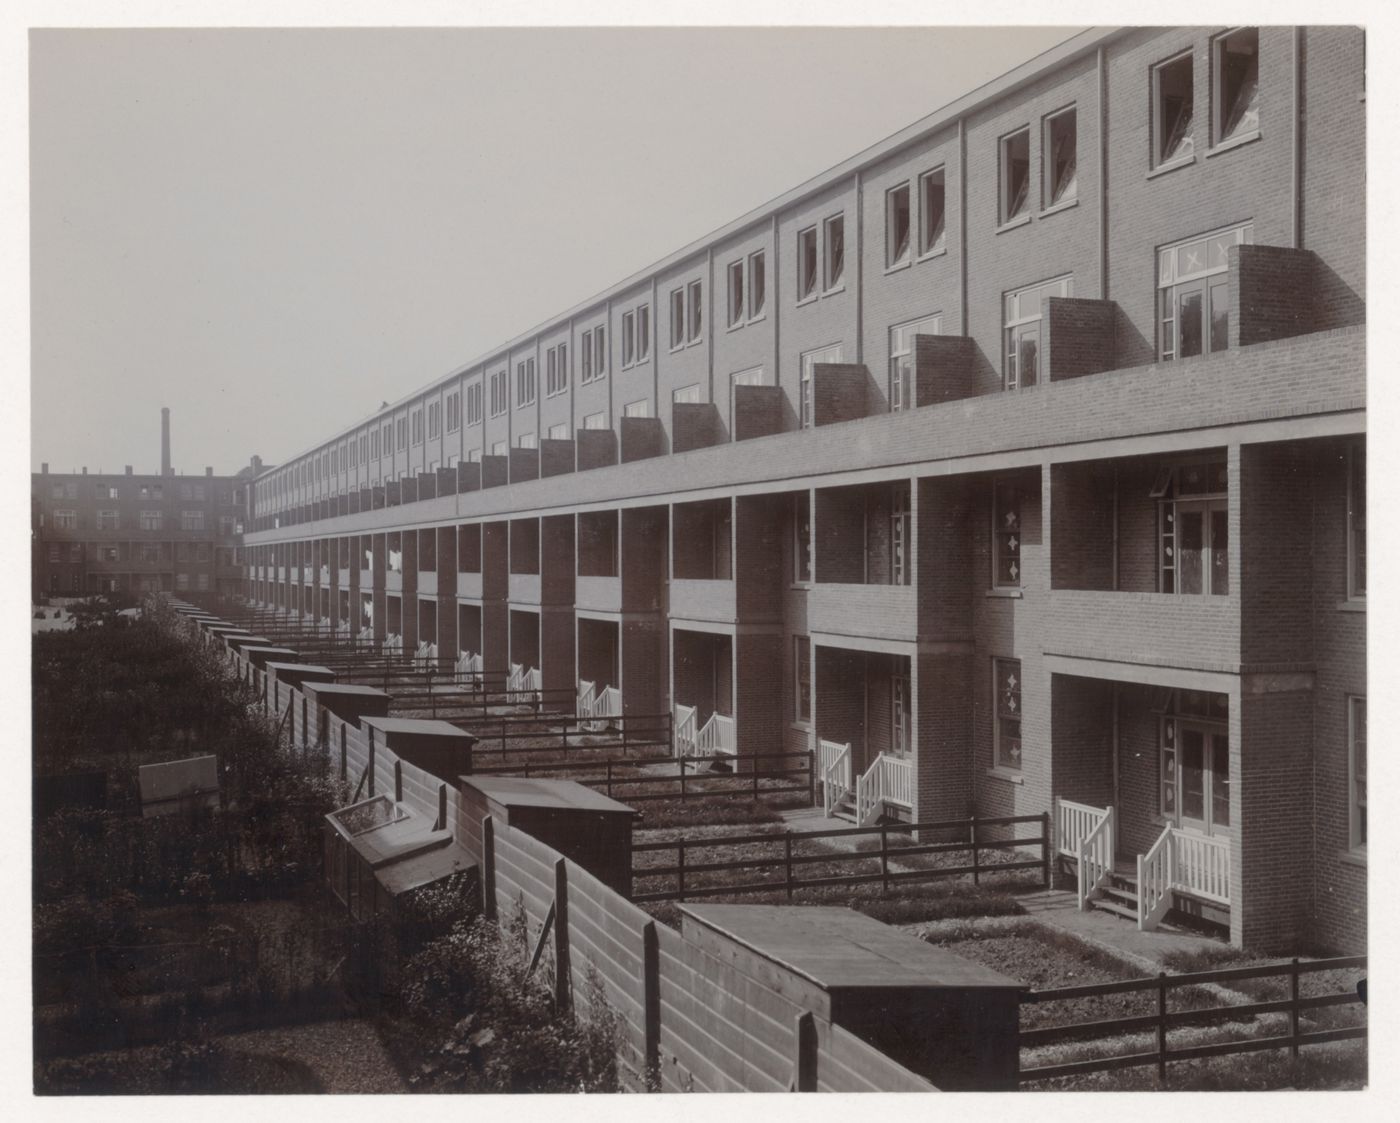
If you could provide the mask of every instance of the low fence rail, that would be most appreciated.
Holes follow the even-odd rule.
[[[620,749],[625,757],[630,751],[645,755],[643,750],[661,748],[669,755],[672,741],[670,714],[634,715],[617,719],[615,732],[611,734],[592,732],[586,727],[589,720],[565,715],[519,715],[492,719],[488,722],[464,720],[459,723],[480,739],[473,750],[473,762],[506,764],[529,756],[598,754]],[[528,741],[549,743],[523,744]]]
[[[681,900],[705,896],[784,892],[790,898],[799,889],[880,882],[884,890],[895,884],[969,875],[979,884],[983,874],[1035,870],[1046,888],[1050,877],[1050,843],[1049,816],[1044,815],[894,824],[815,831],[688,839],[632,845],[634,902]],[[802,843],[863,837],[879,839],[879,849],[802,853]],[[687,852],[711,852],[771,845],[774,854],[739,859],[686,862]],[[803,878],[798,875],[803,866],[878,862],[878,870]],[[898,868],[902,862],[920,855],[944,855],[968,853],[968,864],[921,869]],[[890,845],[891,836],[912,835],[916,832],[966,832],[966,840]],[[990,840],[977,837],[983,828],[1013,827],[1033,823],[1041,828],[1033,837]],[[671,866],[637,867],[634,861],[637,853],[675,852],[677,860]],[[1038,849],[1038,857],[988,863],[982,860],[983,853],[1030,849]],[[665,878],[674,884],[663,890],[637,891],[638,882]],[[780,875],[759,881],[743,879],[744,873],[756,870]],[[706,885],[686,884],[686,878],[706,875]],[[737,875],[732,881],[714,874]]]
[[[1022,1007],[1094,997],[1151,992],[1156,998],[1155,1012],[1137,1016],[1066,1024],[1022,1030],[1018,1038],[1022,1049],[1069,1041],[1087,1041],[1133,1033],[1156,1032],[1152,1050],[1021,1068],[1019,1078],[1022,1083],[1137,1067],[1156,1066],[1159,1081],[1165,1083],[1170,1063],[1197,1059],[1286,1048],[1296,1057],[1303,1046],[1366,1038],[1365,1025],[1305,1030],[1301,1022],[1305,1012],[1362,1002],[1356,991],[1300,996],[1300,977],[1312,972],[1367,968],[1367,956],[1306,961],[1294,960],[1269,965],[1233,968],[1175,975],[1160,973],[1158,977],[1025,992],[1021,998]],[[1170,1009],[1170,997],[1173,990],[1274,977],[1288,983],[1288,998],[1174,1010]],[[1171,1048],[1167,1037],[1173,1029],[1244,1020],[1271,1014],[1287,1015],[1290,1032]]]

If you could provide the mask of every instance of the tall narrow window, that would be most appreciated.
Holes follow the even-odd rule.
[[[765,255],[762,250],[749,256],[748,313],[749,319],[755,319],[764,312],[766,296]]]
[[[675,289],[670,296],[670,345],[673,350],[684,345],[685,341],[685,297],[683,289]]]
[[[797,262],[798,270],[797,299],[801,301],[815,295],[818,259],[816,227],[812,227],[798,232]]]
[[[636,346],[636,358],[638,362],[644,362],[649,358],[650,350],[650,305],[644,304],[638,306],[636,310],[636,331],[637,335]]]
[[[1021,665],[1019,660],[995,658],[993,662],[993,682],[995,713],[994,738],[994,759],[997,767],[1019,770],[1021,766],[1021,694]]]
[[[1197,237],[1162,249],[1158,254],[1160,357],[1165,361],[1228,349],[1230,309],[1228,266],[1229,246],[1252,244],[1252,222],[1237,227]]]
[[[890,410],[895,411],[912,408],[916,405],[915,368],[915,342],[918,335],[938,335],[941,330],[941,317],[934,316],[893,326],[890,330],[890,377],[889,394]]]
[[[621,323],[622,329],[622,365],[625,370],[635,362],[635,312],[629,311],[623,314]]]
[[[911,538],[910,486],[906,483],[897,483],[891,486],[890,507],[890,565],[891,585],[907,585],[911,583],[911,571],[909,553]]]
[[[810,722],[812,717],[810,650],[810,636],[794,636],[795,719],[799,722]]]
[[[1359,444],[1350,449],[1348,460],[1347,529],[1348,567],[1348,596],[1352,598],[1365,598],[1367,589],[1366,564],[1366,448]]]
[[[1193,60],[1189,52],[1159,65],[1152,70],[1153,142],[1154,165],[1160,166],[1189,158],[1193,152]]]
[[[600,324],[594,330],[593,336],[594,354],[594,371],[595,377],[600,378],[606,374],[607,368],[606,327]]]
[[[1162,592],[1192,595],[1226,595],[1229,590],[1228,469],[1225,459],[1162,467],[1149,495],[1159,501],[1159,587]]]
[[[581,381],[585,383],[592,381],[594,377],[593,362],[592,329],[583,332],[581,336]]]
[[[814,367],[819,364],[839,364],[842,360],[842,349],[839,344],[804,352],[801,356],[799,399],[799,415],[800,427],[806,428],[814,426]]]
[[[1348,731],[1350,783],[1350,843],[1353,848],[1364,848],[1367,843],[1367,713],[1365,697],[1353,696],[1348,698]]]
[[[688,285],[687,292],[688,317],[687,324],[687,343],[697,342],[701,336],[703,316],[702,305],[702,287],[700,281],[693,281]]]
[[[939,168],[922,175],[919,180],[920,198],[920,255],[936,254],[946,247],[945,169]]]
[[[1225,35],[1215,40],[1213,65],[1215,118],[1213,131],[1215,143],[1246,138],[1258,132],[1259,122],[1258,99],[1258,75],[1259,45],[1257,28],[1245,28]]]
[[[742,323],[745,317],[744,263],[742,260],[731,263],[727,268],[728,284],[728,326],[733,327]]]
[[[1077,110],[1070,108],[1045,119],[1042,143],[1042,162],[1045,178],[1043,189],[1044,207],[1051,207],[1066,203],[1077,197]]]
[[[886,267],[892,267],[908,260],[910,244],[910,206],[909,187],[907,183],[891,189],[886,193]]]
[[[1005,358],[1004,377],[1006,390],[1014,390],[1034,386],[1040,378],[1039,357],[1041,350],[1041,325],[1044,297],[1072,296],[1072,278],[1067,277],[1044,282],[1006,294],[1005,300]]]
[[[1006,224],[1027,213],[1029,204],[1030,164],[1029,129],[1022,129],[1000,140],[999,157],[1000,197],[1000,224]]]
[[[807,583],[812,581],[811,550],[811,506],[809,493],[802,493],[794,496],[793,532],[794,538],[794,580],[799,583]]]
[[[844,274],[844,215],[837,215],[829,218],[823,223],[824,241],[824,266],[823,289],[828,291],[836,288],[841,284]]]
[[[1021,513],[1022,499],[1021,488],[1015,480],[1003,479],[994,481],[993,524],[993,579],[996,587],[1017,588],[1021,585],[1022,568],[1021,559],[1022,535]]]

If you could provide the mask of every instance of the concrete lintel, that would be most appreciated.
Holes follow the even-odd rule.
[[[1046,652],[1044,658],[1045,667],[1053,673],[1154,686],[1228,693],[1240,683],[1238,671],[1210,670],[1130,663]]]
[[[870,652],[914,657],[919,653],[920,647],[917,641],[863,636],[847,635],[836,633],[812,631],[809,638],[814,645]]]

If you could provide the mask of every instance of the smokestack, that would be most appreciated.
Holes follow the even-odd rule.
[[[133,465],[125,465],[125,475],[129,476],[133,475]]]
[[[49,474],[49,465],[46,461],[41,464],[41,474]]]
[[[162,476],[168,476],[173,474],[171,464],[170,429],[170,411],[168,407],[163,407],[161,411],[162,427],[161,472]]]

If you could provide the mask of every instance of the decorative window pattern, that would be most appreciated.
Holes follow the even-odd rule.
[[[802,493],[794,496],[793,536],[794,562],[794,580],[799,583],[810,583],[812,578],[811,523],[810,493]]]
[[[1068,297],[1073,295],[1072,277],[1062,277],[1008,293],[1004,299],[1005,345],[1004,383],[1007,391],[1032,387],[1039,381],[1041,344],[1042,300],[1048,297]]]
[[[1068,203],[1077,197],[1077,113],[1073,107],[1049,116],[1044,120],[1042,143],[1042,164],[1044,173],[1043,206],[1048,208]]]
[[[1213,100],[1215,115],[1213,133],[1216,144],[1234,140],[1242,140],[1258,133],[1259,123],[1258,90],[1259,36],[1258,28],[1245,28],[1220,36],[1213,43]]]
[[[889,395],[890,409],[894,411],[913,408],[916,403],[914,378],[915,356],[915,340],[918,335],[936,335],[941,333],[941,317],[936,315],[892,326],[890,330],[890,370]]]
[[[1253,242],[1252,222],[1197,237],[1158,250],[1158,263],[1160,355],[1163,361],[1195,356],[1207,351],[1216,352],[1228,349],[1230,309],[1228,267],[1228,250],[1233,245],[1247,245]]]
[[[1226,595],[1229,590],[1228,510],[1228,468],[1225,459],[1162,467],[1149,495],[1159,501],[1159,591],[1191,595]]]
[[[1030,131],[1027,127],[1002,138],[999,145],[999,222],[1004,225],[1028,214],[1030,175]]]
[[[891,585],[907,585],[911,583],[911,570],[909,554],[911,535],[910,485],[906,481],[891,485],[890,510],[890,565]]]
[[[1188,52],[1155,67],[1152,71],[1152,125],[1154,166],[1162,166],[1189,159],[1193,156],[1194,143],[1192,131],[1194,110],[1193,65],[1192,55]]]
[[[996,587],[1020,588],[1022,574],[1022,489],[1018,481],[1010,479],[994,480],[993,491],[993,581]]]
[[[993,658],[993,686],[995,698],[994,745],[994,760],[997,767],[1017,770],[1021,768],[1022,757],[1021,746],[1022,697],[1020,660]]]
[[[919,180],[920,216],[920,255],[936,254],[946,248],[945,169],[941,167],[923,174]]]
[[[812,719],[812,705],[810,651],[810,637],[801,635],[794,637],[794,647],[795,719],[799,722],[809,723]]]

